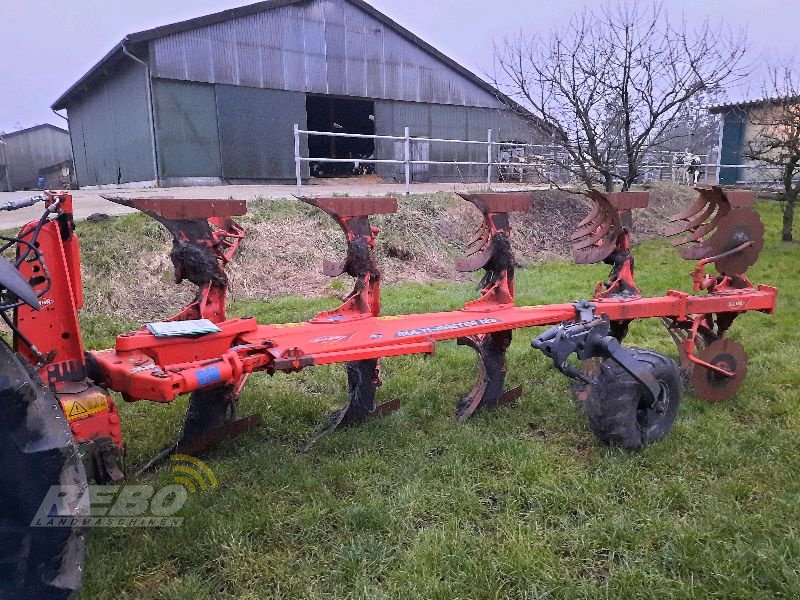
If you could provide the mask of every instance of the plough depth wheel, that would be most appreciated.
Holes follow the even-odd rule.
[[[619,364],[611,359],[605,359],[600,366],[597,378],[592,386],[585,405],[590,428],[600,440],[608,444],[631,450],[638,449],[663,437],[671,430],[679,409],[681,398],[681,382],[678,367],[673,360],[655,352],[631,347],[629,353],[647,369],[660,385],[662,393],[658,410],[650,407],[651,400],[644,386],[638,382]]]
[[[43,384],[33,369],[4,343],[0,342],[0,401],[2,405],[0,420],[0,455],[3,459],[3,468],[0,472],[0,597],[23,600],[66,598],[80,586],[84,553],[83,536],[78,528],[52,526],[30,527],[52,486],[69,486],[69,490],[81,492],[63,501],[72,517],[86,516],[88,509],[87,481],[84,467],[57,399]]]
[[[721,338],[711,343],[698,354],[697,358],[702,361],[731,372],[733,376],[729,377],[705,367],[701,364],[695,364],[692,372],[691,381],[693,389],[698,396],[712,403],[723,401],[733,397],[738,391],[745,379],[747,372],[747,356],[741,344],[728,338]]]

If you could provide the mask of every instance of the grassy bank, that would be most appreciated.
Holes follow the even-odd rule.
[[[402,410],[367,425],[326,437],[308,454],[297,453],[295,446],[346,398],[346,383],[342,367],[323,367],[288,376],[253,375],[243,397],[241,413],[262,412],[264,425],[204,457],[219,479],[220,489],[192,494],[180,514],[186,519],[181,528],[100,530],[90,532],[83,598],[465,598],[682,597],[767,598],[800,596],[798,523],[800,518],[800,411],[798,407],[800,290],[797,274],[800,246],[778,242],[779,207],[760,204],[769,237],[760,260],[748,273],[753,280],[781,288],[777,315],[746,314],[736,322],[732,334],[750,353],[749,377],[735,399],[713,406],[687,395],[672,435],[641,453],[625,453],[599,445],[572,404],[568,381],[528,347],[534,331],[519,331],[509,352],[509,386],[525,386],[519,405],[456,424],[452,418],[456,399],[469,390],[476,369],[471,351],[449,342],[440,344],[434,358],[406,357],[384,360],[381,399],[402,398]],[[582,267],[560,262],[531,263],[517,273],[517,299],[520,304],[560,302],[586,297],[608,269],[604,266]],[[140,464],[176,435],[186,404],[182,400],[172,405],[121,405],[131,468]],[[383,314],[454,309],[475,296],[474,281],[450,282],[389,284],[383,295]],[[688,264],[663,240],[651,240],[637,248],[637,281],[648,296],[690,287]],[[102,265],[98,241],[116,227],[122,253],[162,255],[164,238],[150,229],[145,243],[130,223],[150,227],[136,216],[84,228],[84,249],[94,274],[120,271],[114,264]],[[298,321],[338,304],[332,296],[308,299],[286,296],[265,301],[243,298],[233,303],[232,312],[274,322]],[[105,347],[134,320],[97,302],[83,319],[88,347]],[[628,343],[676,354],[659,322],[635,322]],[[141,481],[167,484],[172,477],[166,469]]]

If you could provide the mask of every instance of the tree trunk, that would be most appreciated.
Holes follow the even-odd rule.
[[[786,202],[783,213],[782,240],[789,242],[793,240],[793,223],[794,211],[797,198],[797,194],[787,194],[786,198]]]
[[[604,177],[604,183],[605,191],[608,192],[613,192],[614,190],[614,185],[613,176],[609,174],[605,174]]]
[[[633,178],[628,178],[624,179],[622,184],[621,191],[630,191],[631,188],[634,182],[635,177]]]

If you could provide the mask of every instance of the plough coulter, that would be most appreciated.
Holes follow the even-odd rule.
[[[340,427],[356,424],[399,407],[399,401],[377,403],[381,359],[400,355],[433,354],[438,341],[453,340],[476,351],[479,375],[473,388],[456,404],[455,417],[461,422],[481,408],[491,408],[517,401],[523,389],[505,389],[505,356],[515,329],[549,326],[530,343],[552,360],[556,369],[584,384],[583,395],[591,429],[604,442],[635,450],[665,435],[671,429],[682,397],[678,365],[663,355],[622,345],[631,321],[659,317],[677,343],[681,363],[699,396],[713,402],[735,395],[747,371],[743,347],[725,336],[735,319],[745,311],[773,312],[776,301],[776,288],[751,284],[744,272],[755,262],[763,244],[763,228],[749,192],[702,189],[697,204],[673,219],[682,257],[697,261],[692,273],[693,293],[672,290],[661,296],[643,297],[635,281],[635,270],[628,225],[631,210],[647,207],[648,193],[589,193],[592,209],[573,236],[573,258],[580,264],[606,262],[612,271],[586,301],[534,306],[515,305],[510,213],[528,211],[533,198],[527,193],[462,194],[482,215],[482,226],[455,267],[464,272],[483,270],[479,296],[455,311],[393,316],[380,315],[381,272],[375,256],[379,230],[370,223],[370,216],[396,212],[397,200],[384,198],[299,198],[334,218],[346,236],[347,255],[338,262],[324,262],[324,273],[332,277],[348,274],[356,283],[340,307],[323,312],[304,323],[272,324],[226,316],[226,264],[232,260],[245,233],[233,218],[246,213],[242,201],[107,198],[143,211],[160,222],[174,236],[171,256],[177,283],[187,279],[198,287],[195,299],[174,317],[119,336],[113,349],[84,352],[77,315],[82,303],[79,255],[69,192],[52,192],[2,206],[8,211],[43,200],[46,208],[42,218],[23,227],[16,237],[5,238],[3,249],[17,251],[13,266],[0,260],[1,316],[14,333],[12,346],[2,344],[0,447],[10,468],[0,474],[0,535],[4,550],[0,563],[0,591],[17,598],[67,596],[79,583],[83,549],[79,530],[67,528],[31,528],[28,524],[50,485],[122,482],[124,445],[118,412],[110,391],[119,392],[124,401],[167,403],[184,393],[192,395],[179,439],[163,452],[199,453],[219,440],[259,424],[258,416],[238,417],[239,397],[250,373],[291,373],[317,365],[343,363],[347,370],[348,400],[304,446]],[[594,368],[580,368],[571,356],[592,362]],[[86,508],[75,499],[75,514]],[[712,264],[718,273],[705,273]]]

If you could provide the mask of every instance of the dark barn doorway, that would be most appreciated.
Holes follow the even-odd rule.
[[[308,95],[306,101],[308,130],[341,133],[346,133],[375,135],[374,105],[372,101]],[[374,158],[375,144],[373,139],[335,137],[310,135],[308,139],[309,158],[322,158],[349,159],[346,163],[309,162],[311,177],[341,177],[354,176],[375,173],[374,164],[359,162],[364,159]]]

